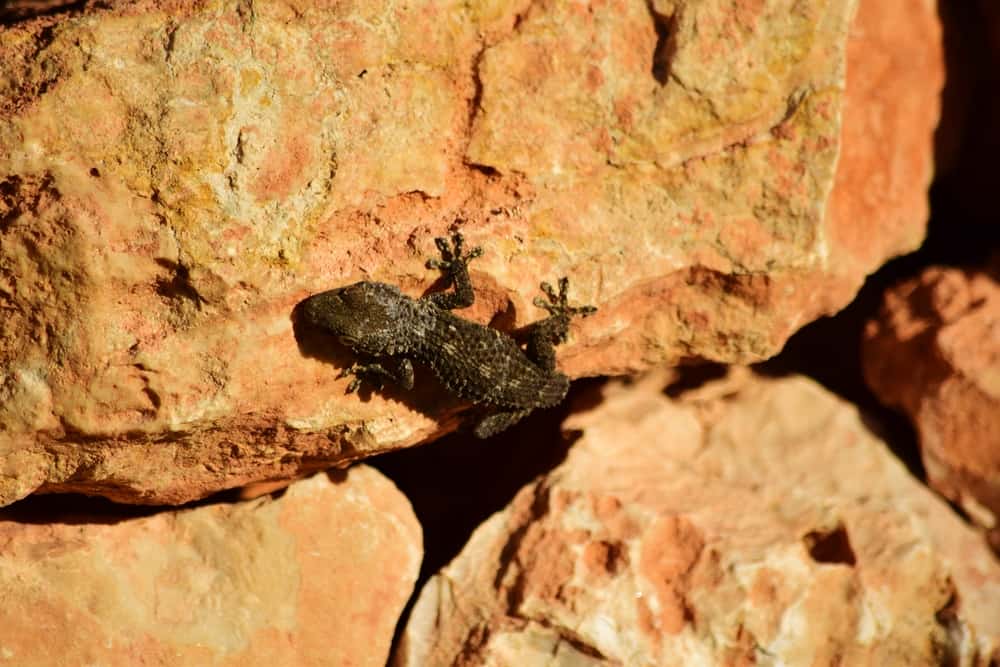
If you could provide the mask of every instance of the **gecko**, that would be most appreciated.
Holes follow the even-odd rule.
[[[558,291],[545,281],[539,285],[546,298],[537,297],[533,303],[548,312],[548,317],[528,325],[524,347],[505,332],[459,317],[450,311],[471,306],[476,298],[468,273],[468,263],[482,254],[481,246],[465,251],[463,235],[456,232],[449,238],[435,238],[441,259],[429,259],[426,267],[442,271],[449,290],[415,298],[403,294],[397,286],[367,280],[313,295],[301,302],[304,321],[339,338],[360,359],[341,372],[338,378],[353,376],[346,393],[355,392],[364,380],[379,390],[387,379],[410,391],[414,385],[413,361],[427,365],[453,395],[487,408],[473,430],[476,437],[485,438],[505,430],[536,409],[552,406],[562,401],[569,389],[570,379],[556,368],[555,346],[566,341],[572,316],[586,317],[597,311],[593,306],[569,306],[567,300],[568,278],[558,280]]]

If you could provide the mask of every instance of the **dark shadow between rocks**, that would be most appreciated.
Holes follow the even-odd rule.
[[[8,0],[0,2],[0,26],[6,26],[13,25],[19,22],[45,17],[56,17],[63,18],[77,15],[81,13],[88,7],[104,7],[107,3],[84,0]]]
[[[424,532],[425,555],[413,595],[398,622],[396,640],[407,622],[417,595],[429,578],[457,556],[475,530],[493,514],[505,508],[521,488],[559,465],[580,433],[564,433],[560,427],[568,414],[579,406],[593,403],[604,380],[585,379],[574,382],[566,399],[557,406],[536,411],[506,431],[483,441],[463,432],[448,435],[433,443],[381,455],[366,461],[391,479],[410,501]]]
[[[835,316],[821,318],[804,327],[789,339],[781,353],[773,358],[753,366],[754,371],[764,376],[779,377],[791,375],[803,375],[809,377],[843,399],[859,408],[861,419],[872,433],[885,441],[893,452],[916,478],[925,481],[926,477],[920,456],[916,433],[905,416],[881,404],[864,381],[861,352],[862,333],[865,322],[876,315],[884,289],[894,282],[893,271],[871,277],[853,302]]]
[[[121,522],[149,517],[163,511],[176,511],[177,507],[169,506],[130,505],[117,503],[101,497],[70,493],[68,494],[34,494],[0,509],[0,524],[9,522],[18,524],[41,525],[61,524],[66,525],[115,525]]]
[[[862,346],[865,323],[878,315],[886,290],[934,265],[974,268],[985,264],[1000,245],[1000,225],[985,225],[969,213],[953,182],[946,179],[935,183],[930,192],[931,212],[925,243],[916,251],[888,262],[868,278],[852,302],[834,316],[820,318],[804,327],[790,338],[778,356],[754,366],[756,372],[770,376],[801,374],[812,378],[829,390],[857,406],[866,424],[873,433],[884,440],[915,477],[926,482],[926,474],[921,460],[917,435],[907,416],[880,403],[864,381]]]
[[[175,513],[207,506],[237,504],[267,495],[274,499],[280,498],[290,485],[312,475],[308,473],[289,479],[266,480],[221,490],[205,497],[178,505],[156,504],[133,504],[114,501],[101,496],[76,493],[35,493],[0,509],[0,524],[7,522],[36,525],[58,524],[71,525],[115,525],[122,522],[151,517],[161,513]],[[331,482],[337,484],[346,481],[347,471],[339,468],[329,468],[326,473]]]
[[[677,399],[685,393],[699,388],[713,381],[722,379],[729,373],[728,365],[710,362],[696,364],[685,363],[676,367],[676,378],[669,382],[663,389],[663,394],[672,399]]]

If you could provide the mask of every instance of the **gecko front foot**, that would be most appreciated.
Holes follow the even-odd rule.
[[[414,380],[412,365],[406,358],[398,363],[397,369],[391,369],[380,363],[361,364],[356,362],[349,367],[342,370],[337,379],[353,376],[346,390],[348,394],[355,393],[364,381],[370,384],[377,390],[381,390],[387,379],[399,384],[406,389],[412,389]]]
[[[433,269],[439,269],[449,274],[453,274],[466,267],[471,260],[478,257],[482,254],[482,248],[478,246],[471,249],[468,253],[464,253],[464,238],[461,233],[455,232],[450,239],[439,237],[435,238],[435,243],[441,255],[441,259],[432,258],[427,260],[427,267]]]

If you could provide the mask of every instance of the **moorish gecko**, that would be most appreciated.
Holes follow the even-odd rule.
[[[559,279],[558,293],[545,281],[540,286],[548,300],[535,298],[535,305],[548,311],[550,316],[526,327],[527,343],[523,349],[512,337],[500,331],[453,315],[450,310],[471,306],[475,299],[466,264],[483,253],[479,246],[463,254],[463,236],[455,232],[450,243],[444,238],[434,239],[442,258],[427,261],[428,268],[440,268],[454,290],[431,294],[418,299],[410,298],[393,285],[366,281],[313,295],[301,303],[305,321],[337,336],[341,342],[370,363],[355,363],[338,377],[354,376],[346,391],[354,392],[364,379],[381,389],[383,379],[391,379],[409,391],[415,384],[411,359],[428,365],[447,388],[461,398],[486,405],[489,413],[473,429],[476,436],[484,438],[506,429],[537,408],[548,407],[560,402],[568,392],[569,378],[556,369],[555,345],[565,341],[572,315],[588,316],[597,310],[590,306],[575,307],[567,305],[568,278]]]

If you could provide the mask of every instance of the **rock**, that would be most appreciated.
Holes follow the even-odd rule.
[[[599,665],[786,664],[984,665],[1000,656],[1000,567],[978,535],[913,478],[869,429],[856,409],[804,378],[764,379],[737,373],[683,394],[677,402],[664,396],[662,373],[634,384],[610,383],[600,405],[570,418],[565,428],[578,437],[563,465],[521,490],[511,504],[476,531],[460,555],[426,584],[419,595],[394,658],[393,665]]]
[[[6,664],[23,666],[92,665],[385,665],[399,614],[412,591],[421,560],[421,531],[408,502],[386,478],[367,466],[357,466],[337,477],[321,475],[291,485],[282,496],[234,504],[216,504],[137,518],[126,513],[93,517],[61,514],[42,518],[27,516],[18,504],[0,513],[0,659]]]
[[[741,363],[768,358],[799,327],[848,303],[866,274],[890,256],[916,247],[922,236],[941,68],[940,37],[933,6],[893,0],[856,6],[853,0],[719,2],[504,3],[458,7],[425,2],[389,9],[379,4],[241,4],[112,0],[66,16],[45,16],[0,29],[0,506],[40,489],[78,491],[136,503],[178,503],[261,479],[285,478],[433,438],[454,427],[460,405],[420,375],[421,392],[347,396],[337,371],[354,359],[342,347],[296,324],[293,307],[311,293],[363,279],[386,280],[420,296],[435,279],[423,262],[456,217],[469,240],[486,248],[471,273],[479,298],[469,317],[510,329],[535,320],[539,279],[569,276],[573,301],[598,305],[598,315],[576,324],[560,355],[560,367],[573,376],[630,372],[691,357]]]
[[[829,238],[831,256],[828,270],[842,280],[848,293],[830,312],[851,301],[864,276],[876,269],[888,258],[915,250],[922,242],[929,210],[926,193],[935,169],[931,138],[940,115],[939,95],[944,84],[944,71],[941,28],[936,6],[928,4],[919,8],[900,0],[860,0],[847,48],[847,76],[839,162],[827,210],[830,219]],[[906,37],[918,35],[934,47],[921,50]]]
[[[883,403],[899,408],[909,416],[917,431],[930,485],[963,508],[970,518],[988,531],[993,547],[1000,551],[1000,355],[1000,285],[996,278],[999,262],[989,272],[933,267],[887,291],[879,315],[867,323],[863,348],[865,380]]]

